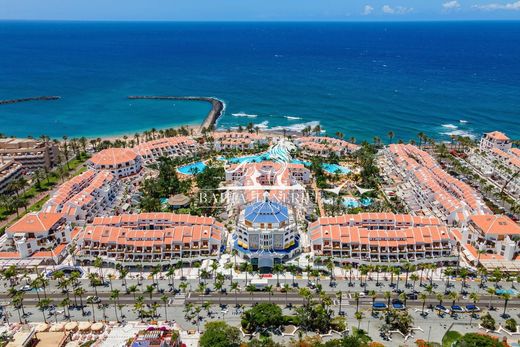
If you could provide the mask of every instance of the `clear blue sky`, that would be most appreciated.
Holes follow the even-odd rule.
[[[293,20],[308,21],[389,20],[448,20],[481,19],[496,20],[500,19],[511,20],[520,19],[520,0],[344,0],[0,0],[0,19],[51,20],[174,20],[197,21],[217,20],[224,21],[289,21]]]

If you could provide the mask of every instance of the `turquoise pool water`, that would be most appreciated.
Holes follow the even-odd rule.
[[[364,207],[370,206],[372,203],[373,202],[372,199],[368,198],[364,198],[359,200],[358,199],[350,198],[344,198],[343,203],[344,206],[348,208],[357,208],[361,206]]]
[[[177,169],[178,172],[183,174],[186,175],[194,175],[194,174],[202,172],[206,167],[206,165],[202,162],[196,162],[194,163],[182,166],[178,168]]]
[[[233,158],[231,158],[219,157],[218,160],[225,161],[229,164],[240,164],[246,162],[258,162],[271,160],[271,156],[267,153],[262,153],[264,154],[260,154],[248,156]]]
[[[305,166],[310,166],[311,164],[311,162],[307,161],[305,161],[297,159],[293,159],[292,161],[291,159],[291,163],[296,164],[303,164]]]
[[[347,168],[336,164],[332,164],[324,163],[322,166],[325,171],[332,174],[339,172],[339,174],[347,174],[351,172],[351,170]]]

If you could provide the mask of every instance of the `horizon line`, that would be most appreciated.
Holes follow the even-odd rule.
[[[482,18],[476,19],[466,18],[446,19],[390,19],[374,18],[363,20],[365,19],[326,20],[292,20],[288,19],[280,20],[186,20],[164,19],[12,19],[0,18],[0,22],[49,22],[90,23],[94,22],[117,23],[122,22],[145,23],[426,23],[461,22],[520,22],[520,18],[516,19],[496,19],[498,18],[488,19]]]

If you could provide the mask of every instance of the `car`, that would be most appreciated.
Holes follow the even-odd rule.
[[[374,310],[384,310],[388,308],[387,304],[383,302],[379,301],[375,301],[372,306]]]
[[[418,296],[417,293],[413,293],[413,292],[411,293],[407,293],[406,295],[407,299],[412,300],[417,300]]]
[[[21,289],[18,290],[26,292],[28,291],[31,291],[32,289],[33,288],[29,285],[25,285],[19,288]]]
[[[397,310],[402,310],[406,309],[406,307],[402,301],[397,299],[393,299],[395,300],[392,300],[392,307]]]
[[[464,308],[458,305],[452,305],[451,307],[451,311],[455,313],[463,313],[465,312]]]
[[[465,306],[467,311],[472,313],[477,312],[481,311],[479,310],[481,309],[477,306],[473,304],[469,304]]]
[[[87,299],[88,302],[91,302],[97,304],[101,302],[101,299],[97,296],[88,296]]]
[[[441,305],[436,305],[434,309],[440,313],[445,314],[449,314],[450,312],[445,306]]]

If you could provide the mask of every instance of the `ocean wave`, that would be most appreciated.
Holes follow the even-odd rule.
[[[475,135],[468,131],[460,130],[453,130],[455,131],[445,132],[441,132],[441,134],[449,136],[457,136],[468,137],[472,139],[476,138],[475,137]]]
[[[464,123],[464,124],[469,122],[466,120],[459,120],[460,123]]]
[[[232,116],[235,117],[254,118],[258,117],[256,116],[258,115],[243,113],[245,112],[240,112],[238,113],[233,113]]]
[[[268,127],[269,121],[263,121],[263,122],[256,124],[254,124],[254,127],[257,127],[261,129],[267,129]]]
[[[309,126],[313,128],[318,125],[320,125],[320,121],[310,121],[312,122],[299,123],[287,126],[277,126],[270,128],[270,130],[279,131],[287,130],[288,131],[300,132],[304,129]]]
[[[285,116],[283,117],[289,120],[299,120],[303,119],[301,117],[291,116]]]
[[[442,127],[450,129],[458,129],[458,126],[451,124],[442,124]]]

